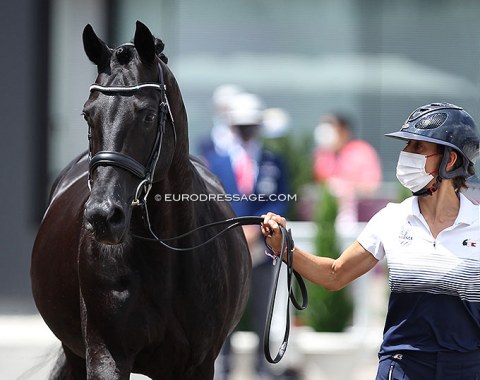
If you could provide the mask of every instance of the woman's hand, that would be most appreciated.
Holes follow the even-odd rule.
[[[264,219],[261,227],[261,231],[266,238],[266,242],[273,250],[276,254],[280,254],[282,239],[282,235],[280,230],[279,225],[281,225],[286,228],[286,219],[279,215],[270,212],[265,215],[261,215]]]

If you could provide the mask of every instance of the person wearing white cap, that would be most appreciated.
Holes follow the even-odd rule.
[[[290,116],[284,109],[280,108],[267,108],[263,113],[263,123],[261,131],[261,135],[266,139],[274,139],[284,137],[288,134],[290,125]]]
[[[272,196],[280,194],[287,194],[287,178],[285,166],[281,158],[264,148],[259,138],[263,117],[264,105],[258,96],[248,93],[241,93],[232,97],[227,119],[234,137],[227,154],[220,154],[212,150],[206,157],[208,165],[213,173],[217,175],[224,185],[227,194],[243,196],[242,200],[232,202],[232,207],[238,216],[259,215],[273,209],[280,213],[286,213],[289,204]],[[271,259],[264,254],[263,238],[255,226],[246,226],[244,230],[251,254],[253,267],[252,280],[252,289],[249,302],[251,313],[251,322],[256,333],[261,338],[263,334],[271,286],[274,274]],[[256,366],[257,374],[259,379],[269,379],[273,378],[267,363],[263,355],[262,345],[259,344]]]
[[[235,96],[242,92],[241,88],[239,86],[232,84],[224,84],[217,87],[212,95],[213,117],[213,124],[208,137],[202,140],[199,145],[199,156],[204,157],[212,150],[219,154],[228,154],[228,150],[234,139],[233,133],[229,125],[227,115],[230,109],[230,103]]]

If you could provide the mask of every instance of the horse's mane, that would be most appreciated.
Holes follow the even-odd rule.
[[[165,45],[161,39],[155,38],[155,48],[157,56],[166,64],[168,64],[168,58],[163,52]]]

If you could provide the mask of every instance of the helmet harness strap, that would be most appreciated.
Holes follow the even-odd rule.
[[[436,178],[435,182],[430,186],[420,190],[416,192],[413,192],[412,195],[422,197],[422,196],[433,195],[433,193],[437,191],[443,179],[439,174]]]

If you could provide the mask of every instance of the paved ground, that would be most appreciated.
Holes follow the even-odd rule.
[[[51,369],[53,368],[60,346],[59,342],[46,326],[40,316],[35,314],[25,315],[6,315],[0,316],[0,380],[46,380]],[[148,378],[140,375],[132,375],[131,379],[139,380]]]
[[[376,366],[375,351],[377,336],[372,332],[370,336],[365,336],[355,333],[350,333],[340,337],[335,334],[316,335],[308,332],[295,330],[291,339],[289,349],[278,370],[282,371],[286,365],[303,368],[302,380],[370,380],[374,378]],[[53,365],[59,348],[59,343],[46,327],[40,317],[35,315],[27,316],[0,316],[0,380],[47,380],[49,372]],[[256,339],[249,333],[238,333],[234,339],[235,355],[233,361],[235,369],[229,380],[253,380],[254,376],[252,371],[253,355]],[[139,380],[148,378],[140,375],[132,375],[131,379]]]
[[[356,314],[357,326],[353,330],[343,334],[314,333],[304,328],[294,328],[291,333],[290,341],[285,358],[273,368],[280,374],[287,367],[299,369],[301,373],[300,380],[371,380],[375,378],[377,364],[376,353],[381,340],[381,333],[387,293],[385,279],[380,276],[373,275],[356,284],[356,290],[366,301]],[[7,302],[0,301],[0,380],[46,380],[53,365],[60,344],[35,312],[33,305],[15,304],[6,309]],[[233,337],[232,342],[234,370],[229,380],[256,380],[253,371],[253,355],[258,339],[250,333],[240,332]],[[148,379],[140,375],[132,375],[131,380]],[[277,377],[282,380],[286,377]]]
[[[54,364],[60,346],[57,340],[50,332],[41,319],[41,318],[35,315],[31,316],[4,316],[0,317],[0,380],[46,380],[50,371]],[[148,378],[138,375],[132,375],[131,379],[139,380]]]

